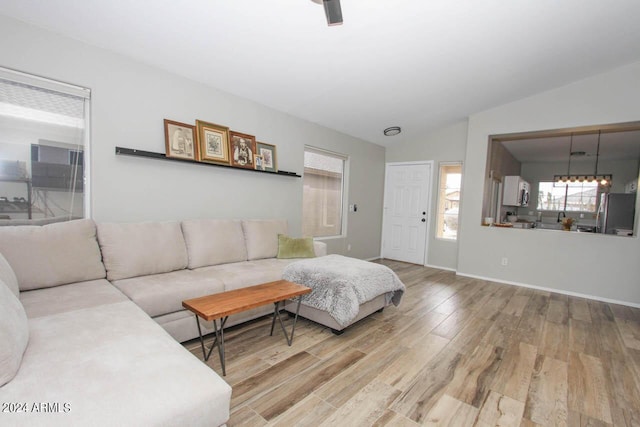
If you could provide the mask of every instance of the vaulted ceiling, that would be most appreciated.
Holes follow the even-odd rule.
[[[1,0],[0,13],[133,58],[273,108],[377,144],[387,145],[416,138],[438,127],[460,120],[471,114],[640,60],[640,1],[634,0],[517,0],[342,0],[343,26],[327,27],[323,7],[309,0],[186,0],[182,1],[104,0]],[[384,137],[381,130],[396,125],[404,130],[399,136]]]
[[[595,162],[596,157],[602,160],[640,160],[640,130],[627,130],[629,131],[603,132],[599,135],[597,131],[572,135],[565,133],[561,136],[521,138],[501,141],[505,148],[519,161],[523,163],[534,162],[568,162],[571,153],[571,162]]]

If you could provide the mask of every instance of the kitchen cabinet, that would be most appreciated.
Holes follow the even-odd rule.
[[[521,177],[519,176],[505,176],[503,180],[503,200],[502,202],[503,206],[511,206],[524,207],[528,206],[530,190],[530,184]]]

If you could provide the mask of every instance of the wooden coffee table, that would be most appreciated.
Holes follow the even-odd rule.
[[[274,303],[274,312],[270,335],[272,335],[277,317],[289,346],[292,345],[294,333],[302,296],[311,292],[311,288],[284,280],[271,282],[249,287],[210,295],[183,301],[182,306],[194,313],[198,328],[203,355],[205,362],[209,359],[211,352],[216,345],[221,363],[223,375],[226,375],[225,362],[224,337],[223,329],[229,315],[244,311],[267,304]],[[290,337],[280,316],[280,302],[298,297],[298,302]],[[206,352],[200,324],[198,317],[206,321],[213,321],[216,337],[208,353]],[[220,328],[218,328],[217,319],[221,319]]]

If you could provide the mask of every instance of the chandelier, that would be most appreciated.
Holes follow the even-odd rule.
[[[554,175],[554,182],[559,183],[572,183],[577,182],[581,183],[586,182],[596,182],[603,186],[610,186],[612,182],[612,174],[598,174],[599,153],[600,147],[601,132],[599,129],[598,133],[598,137],[595,167],[593,174],[571,174],[571,161],[572,157],[577,156],[584,155],[584,152],[573,152],[573,132],[571,135],[569,153],[568,169],[566,175]]]

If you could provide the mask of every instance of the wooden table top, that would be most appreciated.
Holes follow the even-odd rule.
[[[276,281],[196,298],[183,301],[182,306],[196,314],[203,319],[208,321],[221,318],[257,307],[310,293],[312,289],[301,285],[284,280]]]

